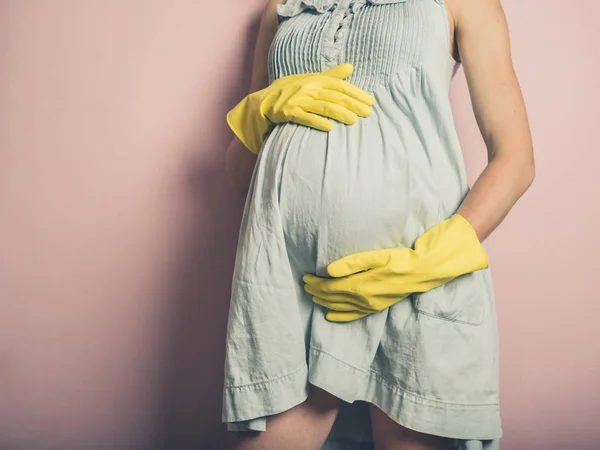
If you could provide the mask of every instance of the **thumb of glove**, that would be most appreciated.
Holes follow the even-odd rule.
[[[331,76],[337,78],[344,79],[351,75],[354,70],[354,66],[350,63],[343,63],[334,67],[321,72],[322,76],[323,75]]]

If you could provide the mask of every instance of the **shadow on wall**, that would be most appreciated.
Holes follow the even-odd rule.
[[[231,80],[231,89],[224,89],[223,109],[218,109],[218,119],[224,138],[219,140],[222,145],[209,151],[223,154],[211,159],[221,164],[209,166],[204,162],[197,162],[189,167],[185,184],[192,205],[197,205],[186,236],[181,237],[181,253],[175,260],[172,283],[167,292],[170,318],[164,318],[167,325],[165,347],[163,383],[161,387],[156,434],[156,448],[162,450],[218,450],[224,448],[225,425],[221,423],[221,410],[226,327],[232,275],[240,223],[245,199],[230,187],[226,177],[224,152],[233,137],[224,119],[228,109],[232,108],[249,89],[254,47],[260,22],[259,16],[248,29],[246,57],[238,80]],[[201,149],[204,140],[198,135],[191,153],[195,155],[203,154],[205,162],[208,149]],[[215,133],[218,129],[206,126],[201,133]]]

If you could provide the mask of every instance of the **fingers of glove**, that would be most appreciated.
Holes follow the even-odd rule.
[[[330,131],[334,128],[334,123],[330,120],[317,114],[313,114],[309,112],[304,111],[299,108],[287,114],[289,121],[312,128],[314,128],[323,131]]]
[[[352,112],[358,116],[367,117],[372,113],[372,108],[369,106],[341,92],[327,89],[321,89],[314,92],[311,96],[316,100],[321,100],[338,105]]]
[[[392,256],[385,250],[371,250],[373,251],[368,251],[351,254],[334,261],[327,266],[327,273],[333,277],[343,277],[365,271],[365,270],[383,267],[388,264]]]
[[[339,322],[346,322],[359,319],[368,315],[381,311],[390,307],[408,297],[408,293],[407,295],[403,295],[393,301],[386,302],[388,304],[380,308],[369,311],[366,311],[357,309],[353,311],[338,311],[332,310],[326,314],[326,319],[330,321]]]
[[[314,76],[314,73],[304,73],[300,74],[297,74],[285,76],[276,79],[272,81],[273,82],[258,92],[268,93],[274,90],[279,90],[288,84],[295,83],[303,79],[308,78]]]
[[[302,107],[305,111],[323,116],[332,118],[349,125],[353,124],[358,120],[358,116],[350,110],[338,104],[319,100],[308,99],[303,102]]]
[[[323,297],[325,295],[337,293],[354,293],[354,284],[345,279],[340,279],[322,278],[312,274],[305,274],[303,277],[305,291],[309,293]]]
[[[366,313],[373,312],[367,309],[345,301],[338,302],[332,301],[318,297],[313,295],[312,299],[314,303],[318,304],[327,308],[331,310],[338,311],[343,311],[347,312],[352,311],[356,311]]]
[[[354,66],[350,63],[342,63],[332,68],[322,71],[320,75],[325,75],[333,77],[342,79],[346,78],[352,74],[354,70]]]
[[[373,310],[368,299],[356,294],[351,291],[329,292],[313,286],[309,284],[305,284],[304,289],[306,292],[317,298],[322,302],[333,303],[345,303],[351,305],[353,309],[361,309],[365,311]],[[327,306],[324,303],[323,306]]]
[[[326,320],[333,322],[349,322],[361,319],[369,315],[371,313],[351,312],[339,312],[333,311],[326,314]]]
[[[375,98],[371,95],[350,82],[332,77],[324,77],[321,82],[320,85],[322,89],[327,89],[341,92],[369,106],[373,105],[375,102]]]

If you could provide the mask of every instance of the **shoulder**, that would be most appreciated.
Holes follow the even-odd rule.
[[[264,10],[264,14],[263,14],[265,17],[272,18],[276,17],[277,13],[278,5],[286,4],[286,0],[266,0],[266,5]]]
[[[457,29],[468,27],[471,28],[484,28],[490,26],[497,26],[503,24],[505,21],[504,11],[500,0],[445,0],[446,5],[448,12],[454,23]]]

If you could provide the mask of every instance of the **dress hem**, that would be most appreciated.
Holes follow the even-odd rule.
[[[245,386],[239,389],[234,386],[225,389],[222,422],[244,422],[283,412],[303,402],[308,396],[310,384],[314,385],[347,402],[362,401],[373,404],[384,412],[394,421],[407,428],[420,432],[448,438],[471,440],[486,440],[499,439],[502,435],[499,407],[497,403],[472,405],[451,403],[427,399],[393,385],[376,371],[360,369],[350,365],[315,347],[310,347],[311,364],[302,366],[283,376],[274,379],[270,382],[263,382]],[[260,430],[266,429],[266,422]]]

